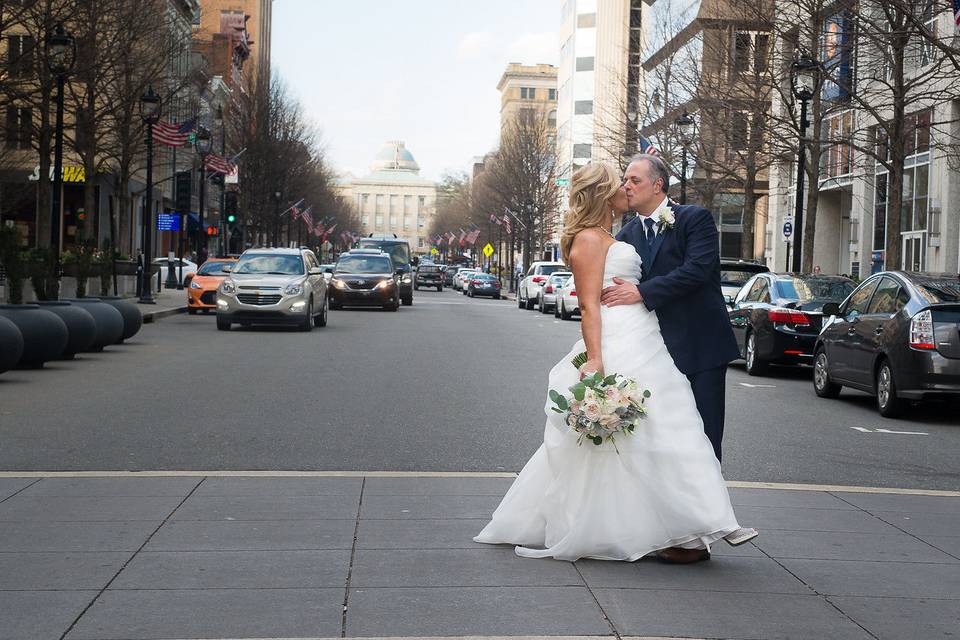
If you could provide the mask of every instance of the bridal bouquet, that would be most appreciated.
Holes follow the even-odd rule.
[[[579,434],[578,445],[586,439],[598,446],[609,441],[617,451],[615,436],[620,434],[631,435],[647,413],[644,402],[652,396],[649,390],[641,389],[637,380],[616,374],[604,376],[597,372],[585,378],[569,388],[571,397],[565,396],[555,390],[549,390],[549,397],[554,404],[553,411],[563,414],[566,424]]]

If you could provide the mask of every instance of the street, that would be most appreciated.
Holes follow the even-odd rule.
[[[469,299],[448,288],[442,292],[418,291],[413,305],[392,313],[375,310],[332,311],[329,326],[306,334],[284,329],[215,330],[213,316],[174,316],[147,326],[128,343],[35,370],[15,370],[0,376],[0,470],[185,470],[518,471],[541,442],[547,373],[579,337],[579,322],[562,322],[536,312],[521,311],[509,300]],[[808,369],[775,369],[769,377],[749,377],[737,362],[729,368],[724,467],[726,480],[951,490],[960,484],[955,458],[960,450],[960,429],[948,406],[915,406],[909,420],[885,420],[878,415],[869,396],[846,390],[837,401],[815,397]]]

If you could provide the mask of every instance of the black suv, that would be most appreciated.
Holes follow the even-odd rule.
[[[418,291],[421,286],[431,287],[435,287],[439,293],[443,288],[443,274],[439,266],[434,264],[425,264],[421,263],[417,268],[414,281],[414,289]]]

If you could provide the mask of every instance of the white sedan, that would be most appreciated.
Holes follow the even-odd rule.
[[[556,303],[554,309],[554,313],[555,317],[565,320],[571,320],[574,314],[579,315],[580,312],[575,284],[573,275],[565,281],[565,283],[557,290],[556,297]]]
[[[174,277],[179,280],[181,259],[174,258],[172,262],[166,257],[160,257],[153,260],[153,265],[160,265],[160,276],[161,284],[166,282],[168,268],[172,264],[174,271]],[[185,281],[193,277],[199,268],[197,264],[185,258],[182,261],[182,273]]]

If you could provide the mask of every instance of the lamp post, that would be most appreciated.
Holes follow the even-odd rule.
[[[139,105],[141,119],[147,126],[146,144],[147,152],[145,201],[143,207],[143,253],[144,267],[141,273],[142,278],[139,304],[155,304],[152,294],[152,283],[150,275],[151,257],[152,202],[153,192],[153,126],[159,121],[161,110],[161,99],[150,86],[145,94],[141,96]],[[168,264],[168,271],[173,267]]]
[[[76,46],[74,37],[66,32],[62,24],[58,23],[53,33],[48,35],[46,43],[48,55],[46,61],[49,71],[56,76],[57,82],[54,175],[52,202],[51,247],[54,257],[54,280],[56,284],[56,297],[59,297],[61,226],[63,155],[64,84],[66,75],[72,70],[76,57]]]
[[[793,271],[799,273],[802,268],[803,218],[803,197],[806,151],[805,138],[807,126],[810,124],[807,119],[807,102],[812,99],[819,87],[821,79],[819,64],[805,53],[800,53],[791,65],[791,87],[793,95],[801,104],[801,109],[799,123],[799,134],[795,210],[795,228],[793,254]]]
[[[207,236],[204,224],[205,197],[206,191],[206,159],[211,150],[212,141],[210,133],[205,127],[199,126],[195,138],[195,149],[200,158],[199,213],[198,212],[199,233],[200,237],[197,242],[198,254],[198,261],[202,263],[204,256],[204,251],[207,245]]]
[[[226,256],[226,239],[227,229],[225,213],[225,174],[220,184],[220,197],[219,201],[220,219],[220,232],[218,235],[218,256],[222,258]],[[215,124],[220,128],[221,146],[221,156],[225,156],[225,126],[222,105],[218,105],[215,115]]]
[[[688,146],[692,137],[695,121],[685,110],[684,113],[675,120],[675,125],[679,134],[682,147],[682,152],[680,182],[680,204],[687,204],[686,191],[686,185],[688,166]]]
[[[274,194],[275,209],[274,214],[274,221],[273,246],[275,247],[279,246],[279,207],[282,194],[278,189]]]

